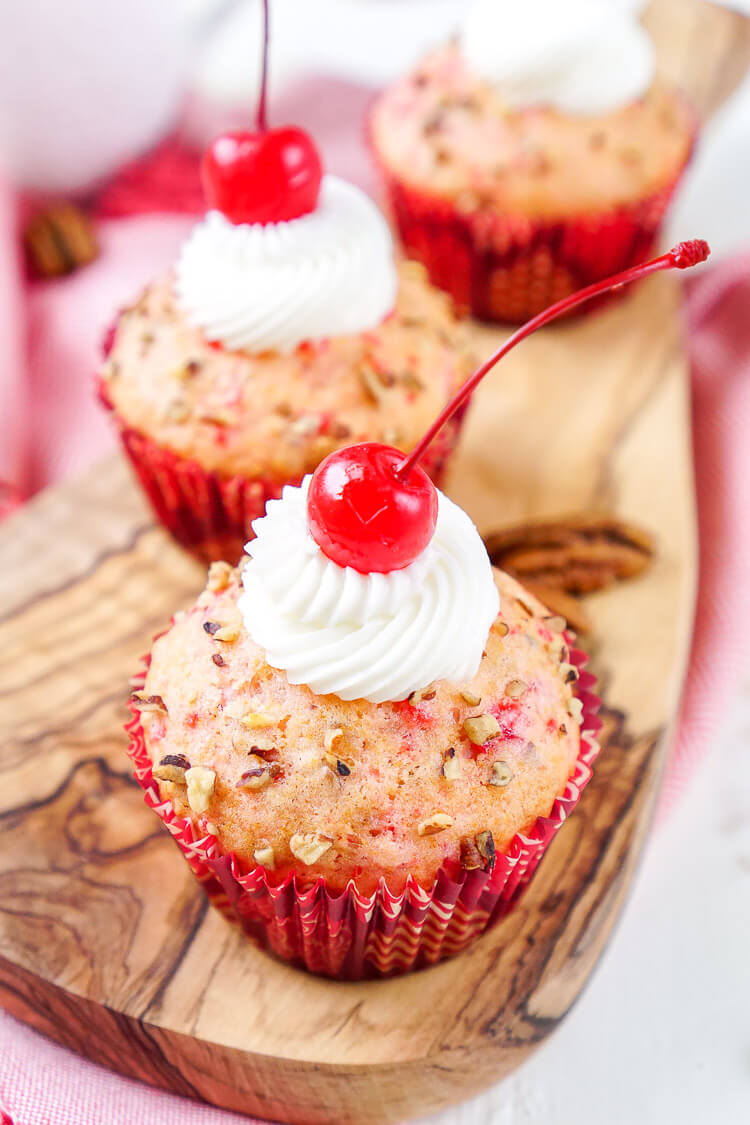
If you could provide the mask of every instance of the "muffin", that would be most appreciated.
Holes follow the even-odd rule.
[[[426,263],[431,279],[479,317],[517,323],[574,290],[644,260],[656,239],[667,206],[690,156],[696,129],[694,114],[681,94],[654,72],[652,45],[632,11],[589,0],[562,5],[550,0],[530,0],[522,5],[505,0],[480,0],[471,8],[458,40],[431,52],[413,72],[386,90],[375,103],[369,125],[371,143],[406,252]]]
[[[107,339],[99,383],[100,398],[113,413],[125,449],[159,518],[180,542],[202,558],[237,561],[268,498],[278,497],[285,482],[299,483],[330,451],[354,441],[377,438],[408,452],[432,416],[446,403],[468,373],[469,354],[464,330],[446,296],[430,284],[419,263],[394,264],[391,234],[380,212],[358,188],[332,176],[324,176],[314,211],[279,222],[239,222],[216,210],[210,211],[190,236],[172,273],[148,287],[134,304],[122,312]],[[460,419],[454,420],[430,455],[427,470],[438,478],[458,435]]]
[[[553,616],[512,578],[492,569],[478,534],[466,513],[439,493],[435,530],[427,547],[406,567],[386,573],[364,573],[337,564],[320,549],[307,522],[310,480],[269,504],[241,569],[213,563],[204,592],[154,643],[143,682],[133,696],[130,751],[148,802],[165,821],[215,905],[274,953],[317,972],[344,978],[384,975],[428,964],[460,951],[510,908],[587,781],[596,752],[593,684],[561,618]]]

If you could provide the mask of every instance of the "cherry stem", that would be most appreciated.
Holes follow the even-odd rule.
[[[681,269],[689,268],[706,260],[711,252],[708,243],[702,240],[693,240],[679,243],[668,252],[644,264],[633,267],[600,282],[593,284],[554,303],[516,330],[500,348],[474,373],[466,381],[436,419],[420,441],[394,473],[397,478],[405,478],[417,464],[430,444],[455,412],[471,394],[482,379],[495,365],[503,357],[519,343],[538,329],[592,298],[660,271],[676,268]]]
[[[256,121],[256,128],[259,133],[265,133],[267,129],[267,92],[268,70],[269,40],[269,0],[263,0],[263,34],[261,82]]]

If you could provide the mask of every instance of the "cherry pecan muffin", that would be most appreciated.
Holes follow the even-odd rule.
[[[139,778],[217,904],[278,954],[330,975],[357,976],[395,971],[457,952],[507,908],[586,782],[596,746],[591,734],[592,698],[562,618],[552,616],[511,577],[491,567],[479,535],[466,514],[440,493],[432,540],[411,563],[389,573],[367,573],[336,563],[320,548],[306,517],[310,480],[284,489],[283,499],[270,502],[241,570],[214,562],[203,594],[153,645],[143,687],[134,695],[133,753]]]
[[[692,151],[696,118],[681,94],[655,73],[651,41],[627,6],[616,9],[598,0],[577,0],[563,5],[554,0],[479,0],[470,10],[458,41],[431,52],[413,72],[381,94],[370,121],[371,140],[406,251],[427,264],[432,280],[481,317],[513,321],[523,320],[572,291],[643,260],[654,242],[667,205]]]
[[[381,440],[407,452],[470,371],[466,335],[446,295],[431,285],[419,263],[395,264],[390,229],[372,202],[354,186],[326,175],[314,210],[293,219],[270,222],[237,222],[218,211],[210,211],[190,236],[171,275],[153,284],[119,318],[109,338],[99,385],[101,399],[113,411],[124,446],[160,519],[182,544],[206,559],[238,559],[268,498],[278,497],[285,482],[297,483],[331,451],[358,439]],[[454,419],[430,454],[426,469],[438,477],[458,436],[460,419]]]

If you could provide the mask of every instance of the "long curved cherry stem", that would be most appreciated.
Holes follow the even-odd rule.
[[[702,240],[693,240],[680,243],[666,253],[644,264],[633,267],[602,281],[591,285],[556,302],[538,314],[513,333],[509,338],[463,385],[439,415],[420,441],[394,473],[399,478],[404,479],[419,461],[427,448],[455,412],[471,394],[482,379],[495,365],[503,357],[519,343],[538,329],[594,297],[660,271],[674,268],[683,269],[694,266],[706,260],[710,253],[708,243]]]
[[[261,81],[256,120],[257,131],[264,134],[267,130],[267,93],[268,71],[269,39],[269,0],[263,0],[263,33]]]

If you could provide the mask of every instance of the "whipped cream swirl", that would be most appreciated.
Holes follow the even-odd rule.
[[[512,108],[547,105],[573,115],[606,114],[638,99],[650,86],[655,68],[652,43],[637,18],[639,4],[590,0],[476,0],[468,14],[461,35],[461,51],[475,74],[494,84]]]
[[[337,565],[323,554],[307,528],[308,475],[300,487],[285,486],[282,499],[268,502],[266,515],[252,523],[257,537],[245,546],[252,560],[244,566],[239,607],[250,636],[265,652],[269,665],[286,671],[290,683],[305,684],[318,694],[334,693],[344,700],[364,698],[374,703],[402,700],[439,679],[465,681],[476,675],[490,628],[499,610],[499,598],[486,552],[477,530],[466,513],[440,492],[437,524],[431,543],[411,565],[395,572],[365,574]]]
[[[183,246],[176,267],[176,295],[189,322],[203,331],[206,337],[236,351],[290,351],[305,340],[357,333],[376,327],[394,307],[398,285],[389,226],[375,205],[359,188],[329,174],[323,178],[317,209],[295,220],[269,224],[233,224],[220,212],[212,211],[199,223]]]

